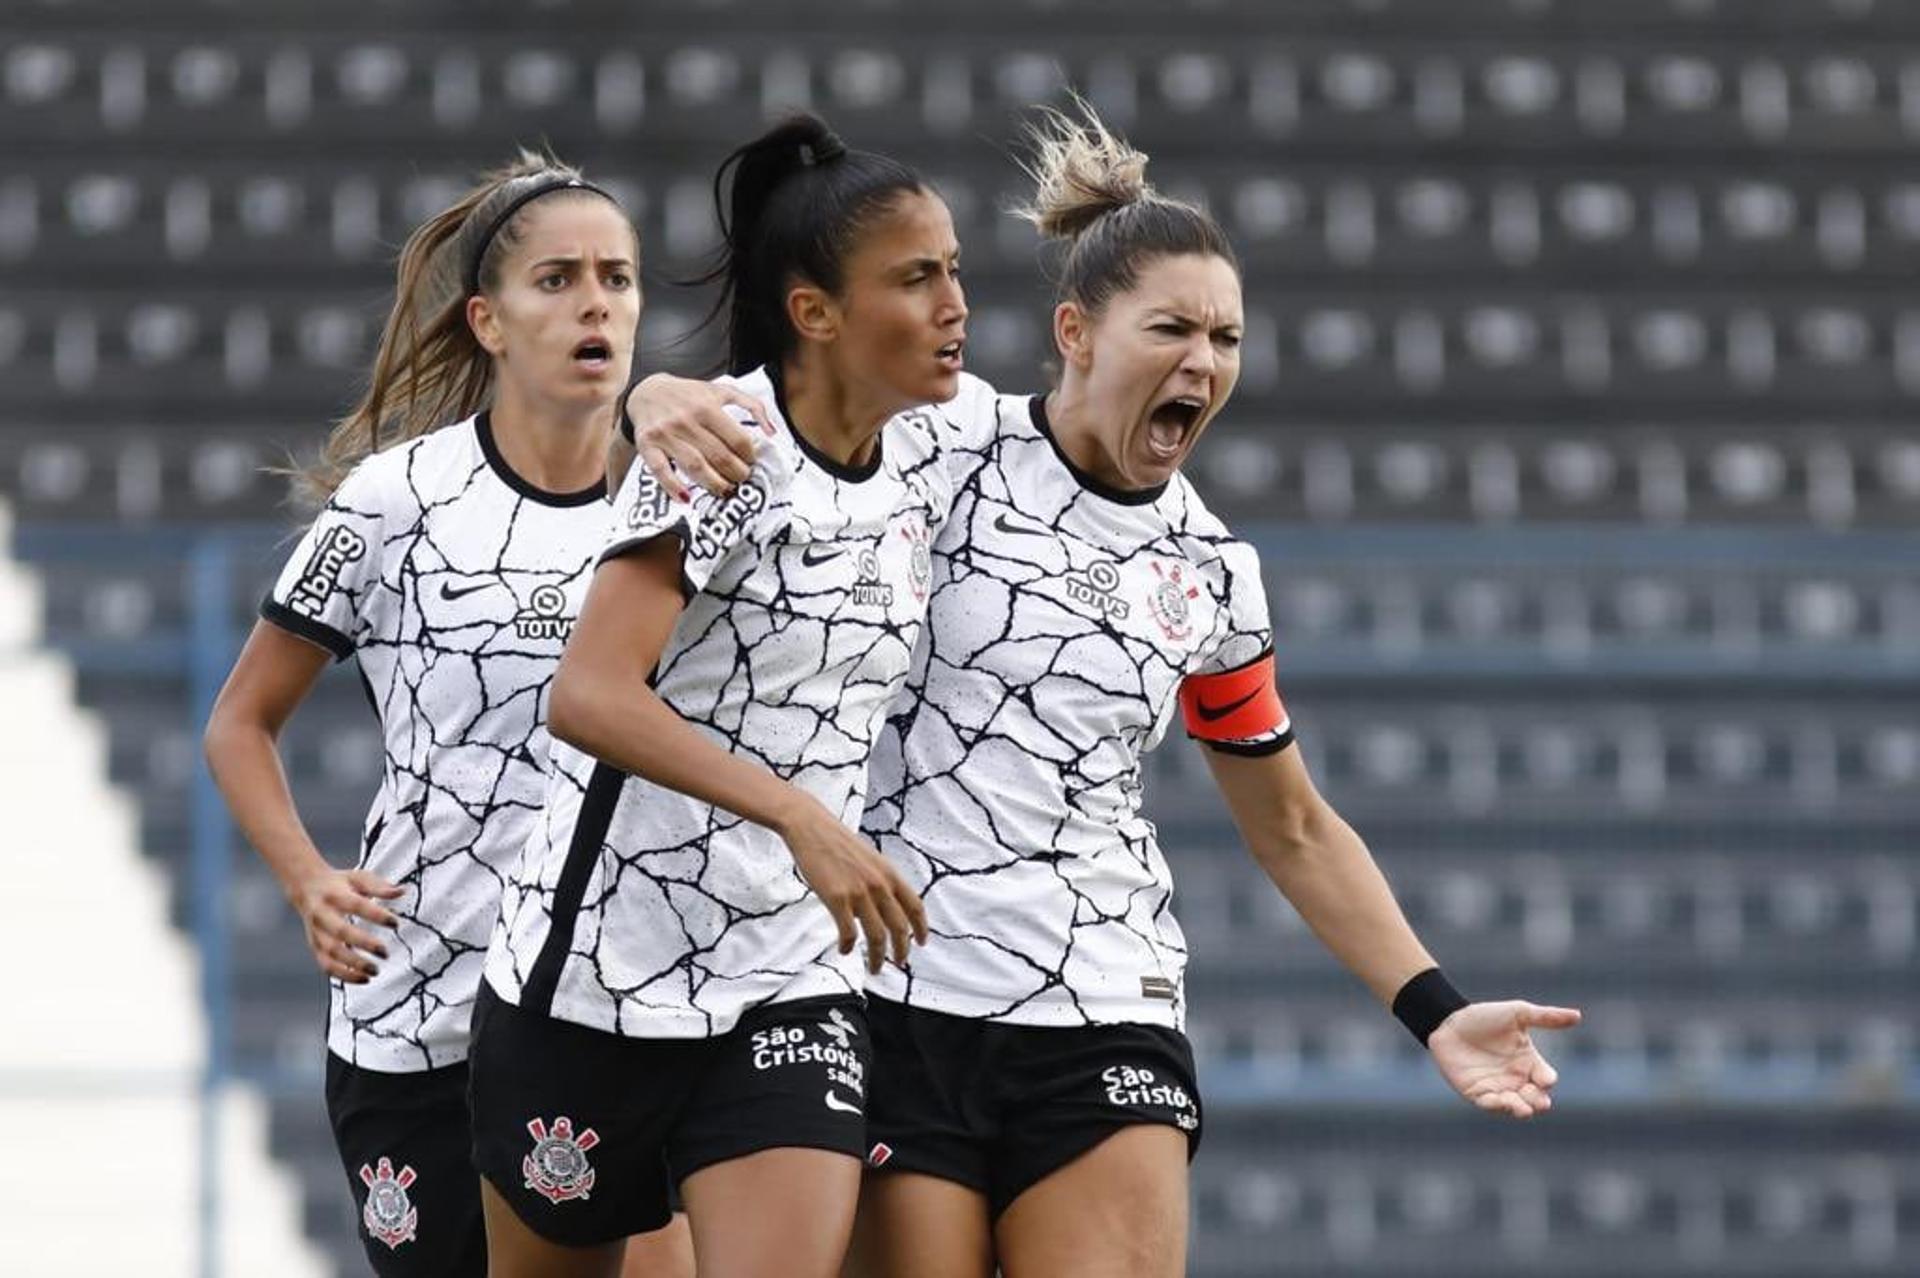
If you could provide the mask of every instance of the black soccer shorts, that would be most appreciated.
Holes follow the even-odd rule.
[[[1146,1024],[1034,1027],[955,1016],[870,997],[867,1014],[874,1038],[874,1085],[868,1105],[869,1172],[912,1171],[953,1181],[984,1193],[995,1219],[1026,1190],[1125,1127],[1142,1124],[1170,1125],[1186,1133],[1190,1160],[1200,1144],[1202,1116],[1191,1047],[1181,1031]]]
[[[772,1148],[817,1148],[861,1158],[866,1151],[864,1118],[871,1050],[864,1011],[856,996],[832,996],[765,1005],[748,1013],[727,1034],[703,1039],[640,1039],[609,1033],[523,1011],[505,1002],[483,983],[476,1008],[470,1061],[475,1163],[529,1227],[549,1241],[581,1247],[659,1228],[670,1219],[670,1188],[705,1167]]]
[[[361,1241],[377,1278],[486,1278],[487,1258],[478,1176],[471,1158],[471,1127],[467,1102],[468,1066],[460,1064],[419,1072],[387,1073],[354,1066],[328,1053],[325,1091],[328,1113],[359,1219]]]

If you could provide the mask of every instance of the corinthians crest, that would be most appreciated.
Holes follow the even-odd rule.
[[[600,1142],[597,1135],[590,1127],[575,1135],[571,1119],[561,1115],[555,1119],[550,1133],[545,1121],[537,1117],[526,1124],[536,1144],[523,1161],[524,1185],[555,1203],[575,1199],[587,1199],[597,1175],[584,1155]]]
[[[363,1164],[357,1173],[369,1191],[362,1212],[363,1223],[369,1235],[393,1249],[417,1237],[418,1210],[412,1205],[407,1190],[418,1179],[412,1166],[403,1166],[396,1176],[390,1158],[382,1156],[374,1166]]]
[[[927,598],[931,579],[930,537],[928,527],[922,519],[916,519],[900,530],[901,534],[910,544],[910,556],[909,571],[910,584],[916,600],[923,601]]]
[[[1189,602],[1201,593],[1197,587],[1183,581],[1183,564],[1169,566],[1156,559],[1151,566],[1158,580],[1149,594],[1149,609],[1169,641],[1183,641],[1191,635]]]

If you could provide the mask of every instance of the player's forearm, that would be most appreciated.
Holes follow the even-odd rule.
[[[761,765],[723,749],[680,716],[643,682],[609,695],[570,678],[564,663],[552,693],[548,727],[555,737],[623,771],[700,800],[776,831],[784,831],[812,799]]]
[[[1359,835],[1330,808],[1323,808],[1291,831],[1271,832],[1251,840],[1255,858],[1329,951],[1362,980],[1382,1003],[1388,1005],[1409,978],[1436,964],[1407,921],[1386,880]]]
[[[210,721],[203,742],[209,768],[235,822],[290,897],[299,883],[330,868],[302,823],[294,803],[274,737],[264,726],[237,721],[217,713]]]

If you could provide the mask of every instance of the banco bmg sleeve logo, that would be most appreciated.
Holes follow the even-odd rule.
[[[327,601],[338,587],[340,579],[348,566],[364,557],[368,548],[368,540],[344,525],[334,525],[320,536],[309,559],[294,584],[288,599],[288,608],[317,620],[322,618]]]
[[[672,507],[672,498],[651,471],[643,466],[637,477],[635,498],[627,513],[626,523],[629,529],[635,530],[645,527],[656,527],[665,521]]]

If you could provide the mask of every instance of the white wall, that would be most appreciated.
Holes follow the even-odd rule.
[[[44,1278],[187,1278],[196,1271],[198,1078],[206,1041],[198,994],[199,967],[191,940],[169,926],[166,879],[139,849],[136,805],[108,783],[105,727],[74,704],[72,671],[63,660],[35,649],[41,613],[38,581],[5,554],[11,523],[0,504],[0,861],[0,893],[6,925],[0,951],[0,1272]],[[231,1278],[319,1278],[331,1269],[301,1235],[298,1188],[267,1156],[265,1105],[242,1087],[223,1095],[223,1274]]]

